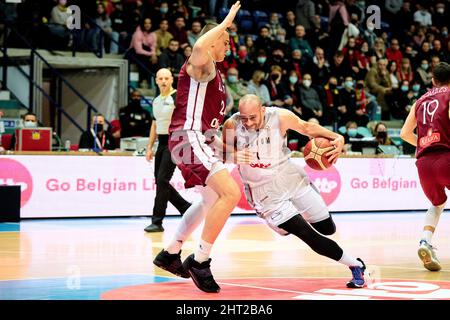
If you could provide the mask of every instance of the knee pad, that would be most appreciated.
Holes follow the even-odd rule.
[[[331,235],[335,233],[336,231],[336,226],[331,216],[326,219],[315,223],[311,223],[312,227],[319,232],[324,235]]]

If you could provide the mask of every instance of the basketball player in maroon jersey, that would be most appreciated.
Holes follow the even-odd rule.
[[[416,154],[416,164],[422,188],[432,205],[427,211],[422,236],[418,250],[418,254],[423,263],[425,268],[431,271],[439,271],[442,267],[430,242],[445,206],[447,198],[445,188],[450,189],[450,76],[450,64],[441,61],[433,70],[432,82],[434,87],[416,101],[412,107],[401,131],[401,136],[403,140],[417,147]],[[413,132],[417,126],[417,135]]]
[[[181,68],[177,88],[176,108],[173,113],[169,130],[169,147],[173,159],[184,177],[186,188],[198,186],[203,200],[191,205],[184,215],[172,240],[166,250],[162,250],[154,259],[154,264],[172,273],[186,278],[191,277],[198,288],[202,291],[216,293],[221,290],[213,278],[210,268],[210,253],[212,246],[229,216],[241,197],[240,189],[224,165],[221,158],[215,155],[212,144],[221,143],[220,139],[213,139],[226,114],[226,96],[225,87],[216,63],[224,60],[229,47],[229,35],[226,29],[230,27],[241,5],[237,0],[221,24],[207,24],[203,29],[200,37],[195,44],[191,56]],[[184,242],[203,220],[205,221],[200,241],[194,253],[181,264],[181,248]]]

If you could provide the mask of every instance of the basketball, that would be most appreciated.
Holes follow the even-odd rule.
[[[328,148],[333,147],[329,139],[321,137],[317,137],[310,140],[306,145],[304,149],[304,158],[308,166],[316,170],[325,170],[329,168],[332,164],[328,161],[328,157],[325,155],[331,150]]]

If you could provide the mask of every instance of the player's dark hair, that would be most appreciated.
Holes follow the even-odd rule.
[[[440,62],[440,63],[436,65],[433,69],[433,76],[434,80],[436,83],[436,85],[446,85],[450,84],[450,66],[448,63],[444,62]]]

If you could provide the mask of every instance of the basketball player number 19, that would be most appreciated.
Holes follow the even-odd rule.
[[[422,104],[423,108],[423,124],[426,124],[426,116],[427,114],[431,116],[431,118],[430,122],[433,122],[433,118],[439,106],[439,104],[438,100],[435,99],[429,102],[425,102]],[[432,105],[436,105],[436,106],[431,112],[431,107]]]

